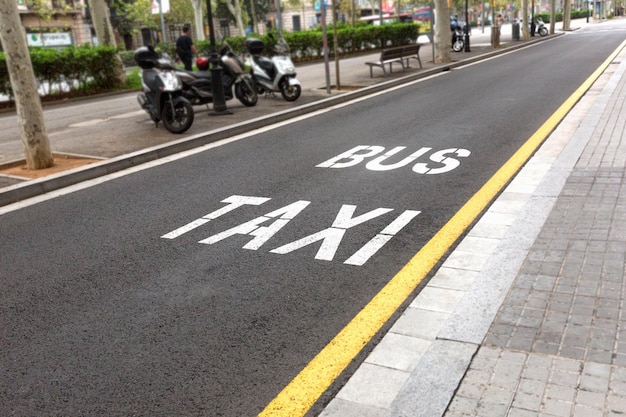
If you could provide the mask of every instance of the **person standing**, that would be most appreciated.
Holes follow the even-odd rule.
[[[197,51],[196,47],[193,43],[192,39],[190,35],[190,25],[185,24],[182,29],[182,33],[176,41],[176,52],[180,59],[183,63],[185,67],[185,70],[192,71],[192,58],[197,55]]]

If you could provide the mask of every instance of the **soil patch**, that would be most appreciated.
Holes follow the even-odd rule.
[[[101,159],[92,159],[88,158],[64,155],[53,155],[54,159],[54,165],[49,168],[37,170],[30,170],[26,168],[26,162],[9,165],[11,166],[0,166],[0,175],[7,175],[29,179],[35,179],[40,178],[68,170],[101,161]]]

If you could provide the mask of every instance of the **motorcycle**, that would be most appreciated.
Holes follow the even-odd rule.
[[[460,26],[456,26],[453,32],[452,33],[452,47],[453,51],[458,52],[462,51],[464,48],[464,35],[463,31]]]
[[[536,30],[539,34],[539,35],[543,37],[548,35],[548,30],[543,21],[541,17],[537,17],[535,21],[536,21]]]
[[[242,61],[232,50],[227,43],[220,51],[220,61],[222,68],[222,81],[225,99],[227,100],[232,99],[234,95],[242,104],[249,107],[257,104],[258,96],[252,78],[244,73],[244,65]],[[183,86],[183,95],[190,101],[192,105],[206,105],[213,102],[211,86],[211,74],[207,71],[209,67],[209,59],[205,57],[199,57],[196,62],[199,71],[188,71],[181,69],[176,69],[177,76],[181,79]]]
[[[143,91],[137,95],[137,99],[142,109],[146,111],[157,127],[159,122],[162,121],[167,130],[173,133],[183,133],[191,127],[194,119],[194,113],[192,105],[183,95],[181,80],[177,77],[174,65],[166,54],[161,55],[155,51],[152,46],[144,46],[137,49],[134,53],[134,60],[142,70],[141,76]]]
[[[262,40],[254,38],[250,38],[245,40],[245,46],[247,51],[252,57],[250,61],[251,73],[258,93],[272,94],[279,91],[284,99],[291,102],[297,100],[301,94],[301,85],[296,76],[295,67],[289,56],[289,49],[287,44],[282,38],[277,42],[273,48],[274,55],[271,59],[260,55],[264,49],[264,45]]]

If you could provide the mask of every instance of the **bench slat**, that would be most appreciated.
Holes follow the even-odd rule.
[[[373,78],[373,72],[372,70],[374,66],[382,68],[384,75],[388,76],[384,65],[389,64],[389,71],[392,72],[392,63],[398,63],[402,66],[404,71],[404,67],[405,69],[402,52],[404,47],[398,47],[396,48],[386,49],[381,51],[381,55],[379,61],[373,62],[367,62],[364,64],[369,65],[370,71],[370,77]]]
[[[398,63],[402,65],[403,70],[410,66],[409,61],[410,59],[414,59],[418,61],[420,68],[423,68],[421,60],[419,56],[419,51],[422,44],[411,44],[403,46],[382,50],[379,61],[369,62],[364,63],[370,67],[370,77],[373,78],[373,68],[374,66],[382,68],[384,75],[387,76],[385,65],[389,64],[389,71],[392,72],[392,63]],[[406,66],[404,62],[406,59]]]

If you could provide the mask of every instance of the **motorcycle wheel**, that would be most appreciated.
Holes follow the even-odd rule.
[[[194,119],[194,113],[192,105],[186,101],[181,101],[172,106],[171,101],[167,101],[164,105],[162,112],[162,120],[167,130],[173,133],[179,134],[184,132],[190,128]]]
[[[252,81],[248,80],[249,85],[244,82],[240,82],[236,84],[235,88],[235,92],[236,96],[239,100],[245,106],[249,107],[257,105],[258,97],[257,93],[254,88],[248,87],[254,85]]]
[[[540,27],[539,30],[540,37],[541,36],[547,36],[548,34],[548,29],[544,27]]]
[[[455,52],[460,52],[464,47],[464,41],[459,37],[457,37],[457,38],[453,44],[453,46],[452,47]]]
[[[284,79],[280,86],[282,96],[285,100],[290,102],[298,99],[301,93],[301,85],[290,85],[288,80]]]

